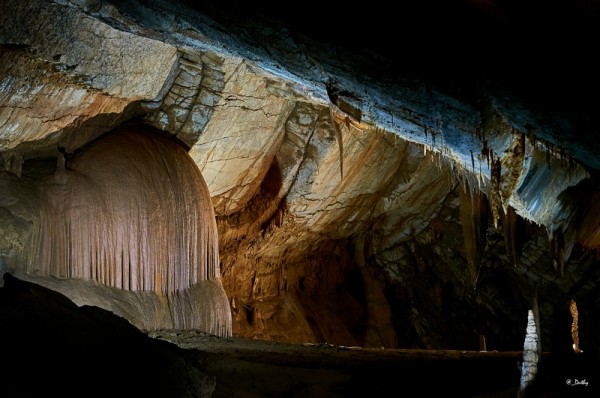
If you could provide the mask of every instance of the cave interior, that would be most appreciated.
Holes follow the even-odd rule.
[[[17,392],[28,379],[20,370],[37,358],[64,355],[51,344],[78,330],[91,337],[71,336],[76,352],[86,341],[112,335],[110,356],[139,348],[133,334],[165,336],[165,331],[204,333],[219,338],[362,350],[380,350],[381,357],[356,370],[390,389],[372,390],[357,382],[351,387],[362,393],[409,391],[389,382],[403,372],[425,384],[436,378],[468,395],[501,390],[513,397],[520,383],[539,382],[532,394],[591,394],[600,387],[600,147],[593,115],[598,108],[599,67],[595,53],[600,35],[600,3],[594,1],[554,2],[478,0],[323,5],[313,0],[283,6],[264,0],[251,3],[233,0],[219,6],[207,1],[5,0],[0,33],[0,247],[2,343],[20,348],[3,362],[9,392]],[[196,390],[138,390],[152,396],[262,396],[257,391],[220,390],[220,380],[196,373],[160,345],[162,363],[151,365],[140,345],[140,379],[170,374],[166,382]],[[480,353],[475,365],[419,363],[418,353],[451,357],[457,353]],[[350,392],[313,390],[299,382],[282,395],[349,396]],[[218,355],[199,351],[202,359],[235,380]],[[481,390],[472,390],[455,380],[462,371],[480,379]],[[384,358],[384,352],[409,352],[417,359],[405,365]],[[48,373],[53,364],[46,359],[35,366],[35,373]],[[86,389],[90,377],[74,368],[72,372]],[[88,356],[109,356],[93,344]],[[527,361],[533,362],[532,378],[525,381]],[[127,372],[128,362],[123,362],[114,373]],[[494,386],[493,372],[506,382]],[[510,365],[489,363],[487,355]],[[90,361],[76,354],[71,361]]]

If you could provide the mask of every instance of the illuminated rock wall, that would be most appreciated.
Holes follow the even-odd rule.
[[[561,71],[540,85],[548,95],[540,104],[485,79],[438,82],[453,66],[462,73],[499,71],[512,64],[516,72],[531,64],[487,44],[471,52],[477,59],[465,62],[466,52],[445,57],[433,49],[405,39],[399,46],[388,46],[406,66],[421,59],[436,79],[404,74],[370,52],[317,41],[254,14],[255,3],[238,16],[200,2],[50,0],[5,1],[0,27],[0,220],[0,270],[17,271],[76,296],[76,303],[107,307],[143,328],[185,326],[227,330],[226,308],[232,307],[235,333],[247,337],[355,345],[466,348],[485,335],[490,348],[521,349],[521,326],[531,291],[540,283],[542,340],[571,295],[581,306],[582,325],[597,325],[599,303],[596,287],[599,269],[593,252],[600,249],[599,154],[592,115],[558,112],[555,92],[575,102],[554,83]],[[194,203],[195,181],[190,181],[182,151],[163,140],[140,143],[131,137],[87,144],[135,117],[181,140],[206,182],[211,200]],[[219,232],[219,266],[203,228],[201,206],[214,208]],[[369,34],[360,24],[344,24],[338,36]],[[443,15],[454,27],[435,37],[449,36],[457,25],[456,19]],[[222,313],[222,323],[198,322]],[[487,48],[492,63],[478,59]],[[120,145],[134,140],[135,153]]]

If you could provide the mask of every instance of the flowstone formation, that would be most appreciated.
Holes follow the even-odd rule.
[[[60,153],[55,171],[41,180],[38,187],[40,199],[39,221],[31,234],[31,244],[25,252],[31,254],[22,260],[27,275],[52,277],[59,280],[72,280],[79,284],[88,282],[114,288],[113,293],[121,290],[154,298],[155,309],[147,306],[140,309],[142,316],[130,319],[145,329],[167,328],[198,329],[222,336],[231,335],[231,315],[227,298],[221,284],[216,220],[207,186],[198,168],[181,145],[154,128],[137,124],[129,124],[109,133],[90,143],[73,154]],[[157,317],[153,312],[163,313],[171,322],[149,321]]]
[[[43,205],[39,231],[34,235],[33,255],[29,262],[28,272],[54,276],[60,279],[71,278],[93,280],[105,285],[133,291],[152,291],[163,294],[175,293],[207,280],[220,278],[217,227],[208,189],[197,167],[183,148],[176,143],[138,126],[121,128],[91,143],[66,164],[62,155],[53,175],[42,182]]]

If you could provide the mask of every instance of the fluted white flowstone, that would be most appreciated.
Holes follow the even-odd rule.
[[[39,228],[34,235],[32,255],[29,262],[29,272],[64,279],[90,280],[105,285],[131,291],[150,291],[166,296],[172,301],[171,308],[175,324],[182,328],[197,327],[227,335],[230,331],[230,312],[228,302],[220,282],[218,239],[215,216],[207,186],[200,172],[185,150],[174,142],[153,132],[138,127],[128,126],[105,136],[89,145],[66,166],[64,157],[60,156],[56,171],[41,186],[43,200]],[[200,294],[185,293],[191,288],[200,285]],[[196,320],[200,312],[195,307],[199,304],[202,311],[201,321]]]

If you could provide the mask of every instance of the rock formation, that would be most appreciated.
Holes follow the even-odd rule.
[[[220,335],[231,335],[231,316],[228,302],[220,281],[217,227],[208,189],[196,165],[182,147],[153,131],[129,125],[102,137],[83,148],[65,165],[64,154],[60,153],[56,171],[40,182],[42,204],[38,229],[33,232],[30,257],[22,261],[28,265],[27,274],[51,275],[56,278],[92,281],[124,290],[153,292],[168,299],[175,328],[197,328]],[[191,287],[198,292],[197,300],[213,311],[197,311],[187,292]],[[159,328],[167,325],[146,325],[146,328]]]
[[[364,14],[360,30],[353,25],[361,10],[339,9],[333,14],[308,12],[314,4],[298,9],[292,24],[283,23],[276,8],[262,14],[235,0],[222,8],[202,2],[63,0],[8,1],[0,30],[0,154],[5,167],[0,179],[0,268],[53,287],[78,302],[108,307],[146,329],[174,317],[145,290],[171,292],[204,280],[184,258],[169,258],[159,264],[129,268],[129,274],[160,270],[148,279],[122,276],[129,263],[109,248],[111,260],[97,262],[96,269],[107,272],[84,285],[36,275],[36,269],[60,277],[86,274],[89,261],[68,265],[68,259],[82,256],[57,253],[48,265],[22,260],[36,248],[30,244],[38,228],[65,228],[64,219],[41,225],[36,212],[49,204],[41,198],[53,195],[48,185],[40,197],[35,188],[52,175],[63,148],[67,176],[79,170],[73,189],[83,190],[55,206],[75,206],[109,196],[124,196],[117,213],[130,220],[113,231],[131,240],[139,219],[128,210],[151,212],[150,206],[164,207],[168,201],[184,208],[182,232],[200,229],[189,212],[192,185],[179,184],[172,197],[163,185],[154,194],[166,197],[140,198],[124,191],[96,195],[85,176],[112,184],[104,171],[120,170],[114,181],[140,188],[161,177],[157,169],[162,155],[180,165],[177,154],[142,156],[144,171],[131,174],[114,141],[86,160],[85,145],[129,121],[159,129],[184,144],[206,183],[217,224],[220,263],[198,267],[212,278],[218,271],[232,313],[232,334],[285,341],[321,341],[349,345],[466,349],[478,346],[480,334],[486,336],[488,349],[521,349],[529,299],[536,288],[539,294],[541,339],[549,350],[572,344],[559,333],[570,328],[567,304],[575,298],[579,306],[581,347],[598,347],[598,266],[595,254],[598,248],[597,144],[590,134],[589,112],[595,102],[585,103],[565,80],[544,80],[538,70],[555,71],[545,43],[530,48],[524,35],[518,43],[498,36],[481,36],[453,27],[456,20],[430,10],[431,21],[410,22],[412,9],[402,9],[405,24],[396,24],[391,15],[377,22],[372,12]],[[302,16],[339,34],[333,42],[317,32],[297,28]],[[366,34],[383,24],[396,45],[389,49]],[[429,27],[442,44],[410,39],[413,28]],[[487,79],[503,69],[521,72],[513,82]],[[191,299],[197,311],[225,311],[202,305],[202,294]],[[582,63],[581,72],[593,69],[584,54],[571,58]],[[167,234],[175,246],[196,240]],[[568,100],[547,96],[553,83]],[[516,34],[524,34],[527,21],[516,19]],[[168,247],[147,254],[168,257]],[[126,240],[114,238],[113,244],[130,249]],[[583,78],[570,68],[567,73],[579,83]],[[476,49],[453,46],[464,39]],[[106,160],[111,168],[93,168]],[[165,151],[182,151],[170,143]],[[148,237],[164,236],[149,229]],[[198,258],[201,251],[183,251]]]
[[[521,383],[519,391],[519,396],[525,396],[526,391],[530,389],[536,378],[537,369],[539,360],[538,353],[538,340],[537,329],[532,309],[528,313],[528,317],[523,352],[523,360],[521,370]]]

